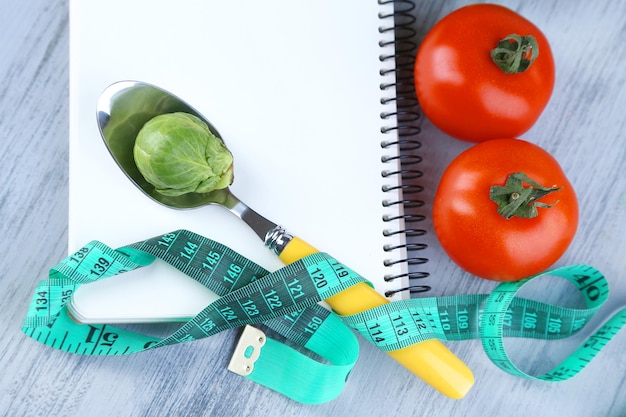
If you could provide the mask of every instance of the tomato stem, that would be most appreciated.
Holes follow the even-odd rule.
[[[508,176],[504,186],[495,185],[490,187],[489,197],[498,205],[497,212],[505,218],[509,219],[515,216],[522,218],[535,218],[538,214],[537,208],[551,208],[559,202],[558,200],[552,204],[546,204],[537,200],[551,193],[558,191],[562,188],[555,185],[551,187],[544,187],[528,177],[524,172],[517,172]],[[527,188],[523,184],[528,184]]]
[[[515,34],[510,34],[500,41],[495,48],[490,51],[491,57],[495,64],[508,74],[522,73],[529,68],[539,54],[539,49],[535,37],[531,35],[522,36]]]

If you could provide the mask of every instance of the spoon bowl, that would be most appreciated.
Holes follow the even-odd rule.
[[[188,193],[178,196],[167,196],[160,193],[141,174],[134,160],[133,151],[137,135],[145,123],[158,115],[176,112],[183,112],[191,114],[202,120],[216,137],[224,142],[216,128],[202,114],[180,98],[162,89],[148,83],[136,81],[119,81],[106,88],[101,95],[97,105],[97,123],[103,140],[112,157],[127,176],[141,191],[156,202],[174,209],[192,209],[212,204],[221,205],[246,222],[265,243],[269,247],[276,250],[281,240],[285,238],[282,228],[255,212],[234,195],[228,187],[207,193]]]

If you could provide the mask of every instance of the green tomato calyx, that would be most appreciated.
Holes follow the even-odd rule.
[[[524,172],[517,172],[508,176],[504,186],[490,186],[489,198],[498,205],[497,212],[505,218],[509,219],[515,216],[522,218],[535,218],[538,214],[537,207],[544,208],[551,208],[559,202],[558,200],[551,204],[544,203],[537,200],[551,193],[561,190],[562,188],[555,185],[551,187],[544,187],[528,177]],[[523,185],[528,183],[528,187]]]
[[[535,37],[531,35],[522,36],[515,34],[511,34],[500,40],[495,48],[489,52],[493,61],[501,70],[508,74],[514,74],[523,72],[528,69],[539,55],[539,49]]]

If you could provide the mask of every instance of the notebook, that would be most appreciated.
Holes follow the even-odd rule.
[[[131,183],[109,155],[96,125],[96,105],[100,94],[108,85],[121,80],[136,80],[150,83],[178,95],[213,123],[234,156],[235,179],[230,189],[247,205],[320,250],[328,253],[372,282],[377,290],[393,299],[408,297],[407,255],[400,167],[396,106],[393,2],[342,0],[205,1],[201,0],[160,1],[136,0],[131,2],[116,0],[90,2],[70,1],[70,121],[69,254],[95,239],[115,248],[179,229],[188,229],[226,245],[271,271],[283,266],[247,225],[225,209],[214,205],[191,210],[174,210],[153,202]],[[164,263],[156,262],[150,266],[80,287],[70,302],[71,315],[85,323],[177,321],[192,317],[216,297],[200,284]]]

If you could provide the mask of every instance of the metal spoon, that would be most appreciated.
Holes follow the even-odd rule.
[[[109,86],[103,93],[99,101],[97,117],[102,136],[111,154],[122,170],[143,192],[154,200],[166,206],[178,209],[194,208],[210,204],[216,204],[225,207],[249,225],[270,249],[274,251],[284,263],[288,264],[318,251],[300,239],[287,233],[284,229],[255,212],[232,194],[228,188],[204,194],[191,193],[175,197],[161,195],[143,177],[134,163],[133,149],[136,136],[145,123],[157,115],[180,111],[190,113],[202,119],[218,138],[220,133],[201,114],[179,98],[150,84],[134,81],[122,81]],[[462,398],[473,385],[474,379],[470,369],[438,340],[430,339],[393,352],[386,352],[413,373],[444,394],[453,398]],[[390,302],[365,283],[358,283],[324,300],[339,314],[350,315]]]
[[[204,121],[212,132],[223,141],[217,130],[203,115],[177,96],[148,83],[135,81],[119,81],[106,88],[101,95],[97,105],[97,121],[102,138],[115,161],[132,182],[148,196],[159,203],[171,208],[180,209],[190,209],[212,204],[223,206],[250,226],[268,248],[279,254],[292,238],[284,229],[254,211],[234,195],[228,187],[208,193],[189,193],[178,196],[166,196],[156,191],[153,185],[147,182],[136,166],[133,155],[133,149],[136,137],[139,131],[147,121],[158,115],[175,112],[184,112],[192,114]]]

